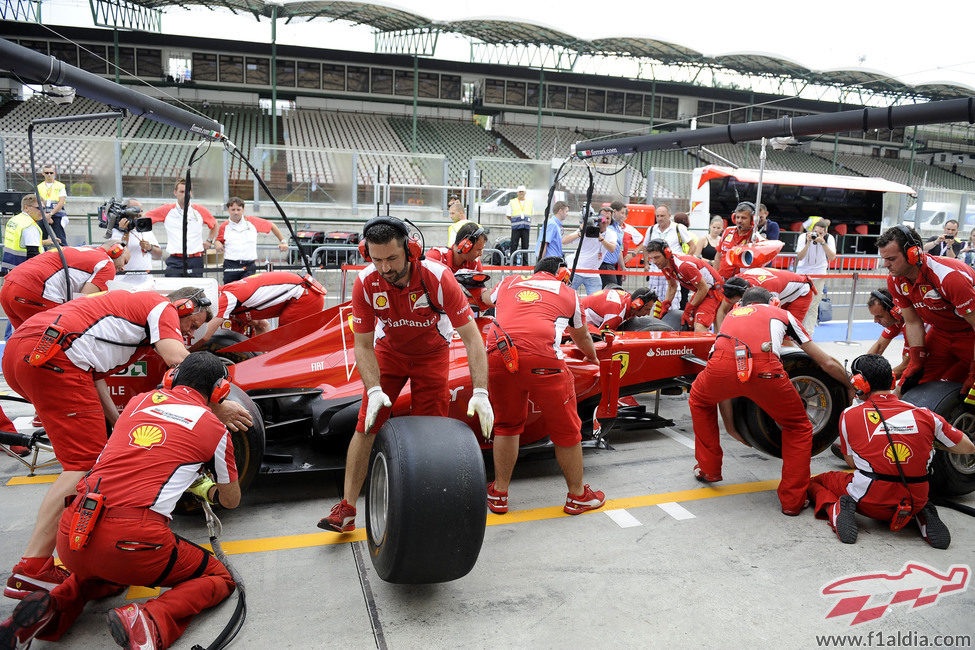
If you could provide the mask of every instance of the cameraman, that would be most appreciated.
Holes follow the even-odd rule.
[[[962,242],[957,241],[956,237],[958,232],[958,221],[953,219],[945,222],[944,227],[944,231],[942,235],[929,238],[923,246],[923,250],[931,255],[957,258],[963,247]]]
[[[810,217],[808,229],[804,237],[800,236],[797,246],[797,258],[796,273],[810,276],[816,290],[802,324],[811,337],[818,322],[818,309],[826,282],[825,277],[811,277],[827,275],[829,263],[836,258],[836,245],[834,237],[826,233],[831,221],[818,217]]]
[[[563,243],[568,244],[581,238],[576,254],[578,261],[575,267],[576,273],[571,286],[575,290],[584,285],[589,296],[603,288],[599,275],[595,273],[583,273],[582,270],[595,270],[599,268],[606,254],[616,250],[617,236],[614,230],[608,230],[609,223],[612,219],[613,208],[607,206],[600,209],[599,216],[589,219],[585,233],[581,223],[576,231],[567,235],[563,238]]]
[[[127,273],[152,271],[153,266],[152,261],[162,259],[162,250],[155,236],[151,231],[139,232],[134,229],[134,223],[126,217],[120,217],[111,229],[109,237],[120,241],[127,246],[131,258],[122,270]],[[142,209],[141,203],[135,199],[130,199],[125,203],[126,211],[133,217],[141,215]],[[138,214],[133,214],[132,208],[138,209]]]

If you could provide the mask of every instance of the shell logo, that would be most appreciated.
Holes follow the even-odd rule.
[[[525,290],[518,293],[516,297],[518,301],[530,303],[540,300],[541,296],[538,292],[529,290]]]
[[[889,443],[884,451],[884,455],[891,463],[906,462],[912,455],[912,450],[905,444],[901,442],[895,442],[892,447]]]
[[[152,396],[151,395],[151,400],[154,404],[158,404],[168,399],[166,395],[160,392],[154,392]]]
[[[380,308],[387,307],[388,301],[386,297],[382,295],[376,297],[376,306]]]
[[[353,320],[353,314],[350,313],[347,320],[348,320],[348,327],[350,331],[354,333]]]
[[[149,449],[164,442],[166,437],[165,431],[159,426],[148,424],[143,424],[130,431],[130,445]]]
[[[744,316],[755,312],[754,308],[750,306],[745,306],[743,307],[737,307],[731,311],[731,315],[738,316]]]
[[[900,292],[905,295],[909,295],[911,290],[911,286],[908,282],[903,282],[900,286]]]

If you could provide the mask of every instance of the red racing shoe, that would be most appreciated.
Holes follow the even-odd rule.
[[[331,530],[337,532],[350,532],[355,530],[355,526],[356,508],[343,499],[340,503],[336,504],[331,510],[330,515],[320,520],[316,526],[324,530]]]
[[[114,609],[107,614],[107,619],[113,639],[119,646],[132,650],[153,650],[163,647],[156,625],[152,619],[139,604],[135,603]]]
[[[14,567],[12,575],[8,578],[4,592],[4,596],[14,599],[22,599],[36,591],[49,591],[62,582],[70,575],[69,571],[54,564],[53,557],[49,557],[39,570],[32,572],[22,560]]]
[[[10,618],[0,624],[0,650],[11,650],[19,648],[28,648],[36,635],[49,623],[56,613],[55,602],[47,591],[35,591],[26,596],[15,608]]]
[[[493,481],[487,485],[487,503],[490,510],[496,514],[504,514],[508,512],[508,491],[503,492],[495,490],[495,482]]]
[[[565,513],[572,515],[580,514],[586,511],[597,509],[601,507],[605,501],[605,494],[601,491],[593,491],[587,483],[581,495],[575,495],[567,493],[566,501],[563,509]]]
[[[693,469],[695,479],[704,483],[712,483],[722,481],[723,479],[721,474],[707,474],[696,464]]]
[[[858,536],[858,525],[856,519],[856,501],[848,495],[842,495],[839,500],[830,507],[827,512],[827,520],[841,542],[847,544],[851,544],[855,543]]]

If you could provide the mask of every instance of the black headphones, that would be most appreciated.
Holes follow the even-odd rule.
[[[903,253],[910,264],[917,266],[921,266],[923,258],[923,244],[918,234],[903,224],[899,224],[893,227],[903,234],[906,241],[900,245]]]
[[[368,243],[366,239],[367,233],[372,227],[380,225],[387,225],[394,229],[404,240],[404,248],[407,260],[410,261],[415,260],[420,261],[424,259],[423,247],[416,238],[411,237],[409,229],[404,221],[390,216],[377,216],[367,221],[363,228],[363,236],[359,246],[359,253],[367,262],[371,261],[368,249]]]
[[[884,309],[889,312],[893,310],[895,306],[893,300],[879,290],[873,290],[869,293],[872,298],[879,302]]]

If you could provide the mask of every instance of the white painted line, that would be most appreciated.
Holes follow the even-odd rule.
[[[682,520],[694,518],[696,517],[686,509],[677,503],[673,502],[658,503],[658,507],[659,507],[676,520]]]
[[[642,526],[643,524],[625,509],[616,509],[614,510],[607,510],[603,512],[622,528],[627,528],[631,527]]]
[[[35,428],[32,423],[33,421],[33,416],[21,416],[13,419],[13,422],[18,432],[33,432]]]
[[[663,428],[658,430],[661,433],[683,445],[691,449],[694,449],[694,440],[669,428]]]

